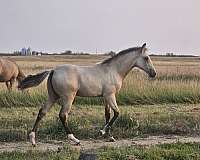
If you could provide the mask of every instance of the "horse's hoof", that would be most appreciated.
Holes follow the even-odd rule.
[[[36,147],[34,146],[36,146],[35,137],[35,132],[31,132],[29,135],[30,141],[32,144],[32,146]]]
[[[114,137],[112,136],[111,135],[108,139],[109,142],[115,142],[116,141]]]
[[[99,131],[101,135],[105,135],[106,131],[105,133],[105,130],[101,130]]]
[[[81,145],[80,141],[74,145],[79,146]]]
[[[37,144],[32,144],[32,148],[33,146],[35,149],[36,145]]]
[[[68,139],[73,142],[76,144],[74,145],[79,145],[80,143],[80,141],[76,138],[75,138],[73,134],[68,134]]]

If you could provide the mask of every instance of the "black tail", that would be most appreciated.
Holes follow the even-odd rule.
[[[37,86],[46,78],[50,71],[44,71],[44,72],[36,74],[37,75],[29,75],[21,81],[19,85],[18,84],[18,88],[24,90],[22,89],[26,89],[28,88]]]

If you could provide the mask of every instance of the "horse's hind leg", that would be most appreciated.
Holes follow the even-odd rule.
[[[80,144],[80,141],[76,138],[74,136],[70,128],[69,128],[67,120],[68,120],[68,115],[71,109],[72,104],[74,100],[75,94],[74,95],[68,96],[63,97],[63,104],[61,109],[59,115],[61,121],[68,136],[68,139],[76,143],[76,144]]]
[[[33,146],[34,144],[34,147],[36,143],[35,140],[35,134],[38,128],[39,124],[42,119],[50,109],[55,102],[59,99],[59,95],[57,95],[53,89],[53,87],[51,83],[51,81],[49,78],[47,82],[48,95],[48,99],[44,105],[43,105],[39,111],[37,118],[32,129],[31,133],[29,135],[30,140]]]
[[[10,80],[6,82],[7,89],[10,91],[12,90],[12,87],[15,81],[15,78],[11,78]]]
[[[10,80],[10,90],[12,90],[12,87],[14,83],[16,80],[17,79],[13,78]]]
[[[9,92],[10,90],[11,92],[11,88],[10,81],[6,81],[5,84],[6,82],[6,86]]]
[[[35,134],[37,131],[39,124],[42,119],[50,109],[53,104],[54,104],[55,100],[53,100],[50,98],[48,98],[47,102],[43,105],[39,111],[39,112],[33,127],[31,133],[29,134],[30,140],[33,146],[34,144],[34,147],[36,143],[35,140]]]

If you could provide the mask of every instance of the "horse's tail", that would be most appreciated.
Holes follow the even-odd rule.
[[[40,73],[39,73],[35,75],[29,75],[25,78],[19,83],[18,88],[24,90],[22,89],[26,89],[32,87],[38,86],[47,76],[50,72],[51,71],[45,71]]]

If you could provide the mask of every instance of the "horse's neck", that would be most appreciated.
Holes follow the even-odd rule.
[[[115,60],[116,61],[111,62],[111,65],[116,71],[120,76],[123,80],[126,76],[131,70],[133,68],[136,61],[136,59],[138,56],[138,54],[137,53],[133,54],[135,53],[128,53],[128,54],[121,56]]]

